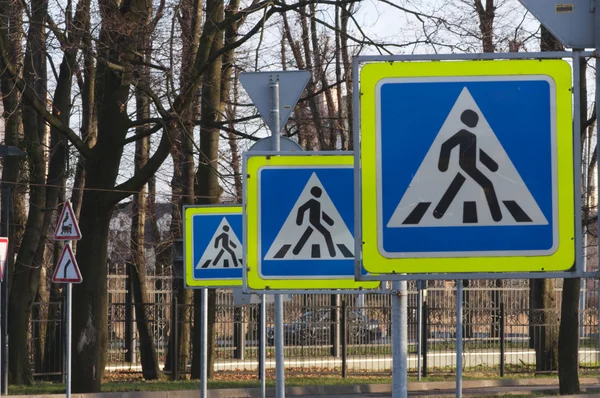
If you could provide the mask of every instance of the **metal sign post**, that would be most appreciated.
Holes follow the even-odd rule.
[[[71,398],[72,370],[72,283],[82,283],[82,276],[71,247],[71,240],[77,240],[81,239],[81,233],[71,205],[68,200],[64,205],[55,229],[54,240],[66,241],[63,251],[58,261],[52,278],[52,282],[57,283],[66,283],[66,358],[65,362],[66,384],[66,397]]]
[[[280,134],[281,127],[286,123],[310,77],[310,72],[304,71],[288,71],[284,72],[252,72],[240,74],[240,81],[256,107],[271,131],[271,137],[263,141],[271,144],[271,151],[280,153],[282,145]],[[276,378],[276,397],[281,398],[285,397],[283,321],[283,296],[276,293],[274,297],[275,323]],[[259,365],[259,372],[261,380],[261,391],[262,397],[266,397],[266,377],[265,373],[266,363],[266,297],[263,293],[261,300],[261,319]],[[287,149],[296,150],[302,149],[290,140],[284,138],[283,143]],[[256,151],[261,149],[261,145],[256,145],[251,150]],[[280,84],[286,87],[283,93],[280,92]]]
[[[266,397],[266,371],[265,373],[266,365],[266,344],[267,346],[266,337],[266,323],[267,299],[267,295],[263,294],[261,295],[260,310],[260,337],[259,356],[260,354],[259,363],[259,376],[261,383],[261,397],[264,398]]]
[[[457,280],[456,301],[457,314],[456,325],[456,398],[462,398],[462,353],[463,319],[463,304],[462,300],[463,292],[463,280]]]
[[[281,294],[275,294],[275,324],[276,378],[276,397],[281,398],[285,397],[284,346],[283,319],[283,302]],[[272,130],[272,149],[275,153],[280,151],[280,141],[279,137],[280,131],[279,87],[279,81],[274,79],[270,81],[271,97],[271,109],[270,113]]]
[[[66,319],[67,323],[66,324],[66,397],[69,398],[71,395],[72,374],[71,373],[72,347],[72,283],[68,283],[66,289]]]
[[[207,398],[207,367],[208,363],[207,358],[207,342],[208,338],[207,334],[208,328],[208,288],[201,288],[201,309],[202,313],[201,318],[201,330],[200,335],[201,341],[200,349],[201,347],[201,362],[200,366],[201,378],[201,398]]]
[[[0,262],[0,282],[4,282],[4,275],[6,267],[7,262],[8,248],[8,232],[6,237],[0,237],[0,256],[1,254]],[[5,358],[0,358],[0,375],[2,375],[2,363]],[[0,309],[1,305],[2,294],[1,287],[0,288]],[[7,391],[5,395],[8,395]],[[8,350],[5,351],[8,352]],[[4,303],[7,304],[9,303]]]
[[[393,296],[392,294],[392,359],[393,363],[392,368],[392,394],[393,398],[406,398],[408,395],[407,382],[407,351],[408,347],[407,312],[407,281],[396,281],[392,283]]]
[[[241,263],[242,253],[242,207],[238,205],[199,205],[195,206],[184,206],[183,213],[183,252],[185,274],[184,281],[186,288],[200,288],[201,302],[200,333],[200,394],[202,398],[207,398],[208,348],[208,288],[215,287],[231,287],[235,289],[241,285],[242,267]]]
[[[422,351],[422,338],[423,328],[422,330],[423,323],[422,319],[423,311],[423,281],[419,280],[417,283],[417,346],[417,380],[421,382],[421,377],[422,373],[421,368],[422,361],[421,357]]]

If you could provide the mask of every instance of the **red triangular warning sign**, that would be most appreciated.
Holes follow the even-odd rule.
[[[70,244],[66,244],[60,257],[52,278],[52,282],[57,283],[82,283],[82,277],[74,255],[71,249]]]
[[[7,237],[0,237],[0,281],[4,281],[4,274],[6,267],[8,251],[8,242],[9,242]]]
[[[81,233],[71,205],[70,201],[66,201],[64,205],[60,216],[57,223],[54,235],[54,240],[77,240],[81,239]]]

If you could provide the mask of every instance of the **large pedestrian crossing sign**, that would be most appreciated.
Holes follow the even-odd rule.
[[[226,287],[241,286],[243,262],[242,207],[238,205],[219,205],[217,206],[188,206],[184,208],[184,263],[186,287]]]
[[[261,155],[250,152],[246,154],[245,209],[246,284],[249,289],[257,290],[316,289],[352,289],[377,287],[379,283],[354,281],[354,202],[353,155],[317,155],[306,153],[291,155]]]
[[[571,71],[569,64],[560,60],[377,63],[365,65],[361,71],[361,128],[360,169],[363,255],[364,268],[371,273],[413,273],[559,271],[570,269],[574,263],[574,203]]]

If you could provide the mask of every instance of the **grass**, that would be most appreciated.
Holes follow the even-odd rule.
[[[164,376],[162,380],[154,381],[144,381],[139,374],[123,372],[121,373],[111,373],[102,385],[102,392],[156,391],[193,390],[199,389],[199,380],[169,381]],[[287,368],[286,386],[293,387],[368,384],[390,384],[392,380],[390,376],[352,376],[342,380],[340,374],[325,374],[300,368]],[[232,372],[220,372],[216,374],[215,379],[208,382],[208,389],[249,388],[260,388],[260,383],[255,374]],[[58,394],[65,394],[65,387],[63,383],[39,382],[29,386],[9,386],[9,395]],[[463,380],[489,380],[500,379],[496,369],[481,367],[471,369],[463,376]],[[439,374],[422,378],[422,382],[454,381],[455,377],[454,369],[439,368],[434,370]],[[502,379],[542,378],[557,379],[557,374],[545,374],[535,375],[531,373],[518,373],[516,374],[508,374]],[[274,370],[269,368],[267,375],[267,387],[275,387]],[[509,395],[512,397],[546,396],[555,394],[549,392],[523,395]],[[597,372],[581,374],[581,378],[599,376]],[[417,381],[415,376],[411,374],[408,378],[411,382]]]

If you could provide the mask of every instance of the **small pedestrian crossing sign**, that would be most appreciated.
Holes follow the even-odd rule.
[[[316,172],[313,172],[266,255],[264,260],[299,260],[322,259],[353,259],[353,237],[333,202],[317,176]]]
[[[191,287],[216,287],[241,286],[243,259],[241,206],[223,206],[189,206],[184,208],[184,263],[186,286]]]
[[[361,71],[361,149],[356,153],[361,165],[361,227],[364,268],[371,273],[392,273],[538,271],[562,271],[572,267],[574,259],[574,194],[571,108],[572,102],[570,66],[566,62],[557,60],[489,61],[378,63],[366,64]]]
[[[305,153],[290,155],[266,156],[248,152],[245,156],[247,181],[245,185],[246,227],[245,285],[253,290],[318,289],[344,289],[373,288],[378,286],[379,282],[354,282],[354,198],[353,157],[349,155],[317,155]]]
[[[223,216],[221,221],[195,269],[218,269],[237,268],[242,266],[243,250],[240,241],[233,230],[226,217]]]

